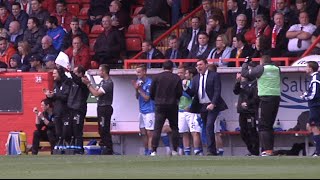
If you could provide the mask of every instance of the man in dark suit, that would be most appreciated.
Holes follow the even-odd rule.
[[[200,21],[199,17],[193,17],[191,20],[191,27],[186,29],[186,31],[182,34],[180,38],[180,42],[179,47],[184,49],[188,49],[190,52],[192,48],[197,45],[198,42],[197,41],[198,34],[202,31],[200,27]]]
[[[272,29],[271,42],[271,56],[274,57],[280,57],[284,55],[288,50],[287,51],[288,41],[289,41],[287,37],[286,39],[286,33],[288,29],[288,28],[285,24],[285,18],[283,14],[281,13],[275,13],[274,18],[274,23],[275,23]]]
[[[268,9],[260,5],[259,4],[259,0],[249,0],[251,8],[246,9],[245,13],[247,17],[248,22],[247,20],[248,27],[253,27],[254,25],[255,17],[259,14],[261,14],[265,16],[268,23],[270,20],[270,14]]]
[[[230,58],[244,58],[253,54],[253,50],[251,46],[249,45],[248,44],[244,37],[244,35],[240,34],[239,34],[234,37],[233,38],[233,45],[234,49],[231,52]],[[235,62],[229,62],[228,65],[228,67],[235,67]]]
[[[214,124],[217,117],[220,112],[228,108],[225,102],[221,96],[221,81],[218,73],[208,70],[208,64],[207,60],[203,59],[199,59],[197,63],[197,67],[199,74],[194,77],[192,81],[192,85],[191,89],[184,87],[186,91],[190,96],[194,97],[192,103],[190,111],[194,113],[200,113],[201,117],[204,122],[204,127],[206,127],[207,145],[208,149],[207,150],[207,155],[217,155],[215,140],[214,128]]]
[[[238,15],[244,13],[244,11],[241,6],[239,8],[238,4],[238,0],[228,0],[227,3],[228,11],[227,26],[230,27],[236,26],[236,19]]]
[[[193,47],[189,53],[188,58],[191,59],[206,59],[210,53],[212,49],[212,46],[208,44],[209,40],[209,37],[207,33],[205,32],[200,32],[198,36],[198,44],[200,45]]]
[[[164,72],[157,74],[153,79],[150,89],[150,97],[155,103],[155,123],[153,136],[152,141],[152,146],[153,150],[152,151],[151,156],[156,156],[157,150],[159,143],[161,132],[166,119],[170,120],[169,121],[170,127],[172,131],[172,144],[173,148],[172,155],[178,155],[177,149],[179,144],[178,116],[178,104],[183,91],[182,86],[182,82],[179,76],[172,73],[173,69],[173,63],[171,60],[167,60],[163,65]]]
[[[157,59],[164,59],[164,57],[163,53],[154,47],[151,41],[144,41],[142,44],[142,52],[143,52],[140,57],[142,59],[150,59],[148,60]],[[148,63],[147,66],[147,68],[160,68],[161,66],[161,64],[157,63]]]
[[[172,60],[175,59],[185,59],[188,55],[189,51],[187,49],[179,48],[179,44],[177,36],[173,35],[172,35],[168,37],[169,41],[169,46],[170,48],[166,50],[165,54],[165,58],[168,59]],[[175,66],[177,66],[177,63],[175,63]]]

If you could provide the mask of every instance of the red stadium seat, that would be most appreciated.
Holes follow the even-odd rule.
[[[90,32],[90,28],[88,24],[85,23],[87,22],[83,22],[83,23],[80,27],[82,31],[83,31],[88,35]]]
[[[83,20],[87,20],[88,18],[88,13],[89,7],[83,7],[80,11],[78,15],[78,18]]]
[[[94,51],[94,45],[96,41],[96,38],[91,38],[90,40],[89,38],[89,42],[90,48],[89,46],[90,50],[90,51]]]
[[[90,4],[88,3],[84,3],[83,5],[82,3],[82,8],[90,8]]]
[[[79,0],[66,0],[64,1],[68,4],[79,4],[80,3]]]
[[[143,40],[139,37],[138,36],[134,37],[130,37],[130,34],[128,37],[126,34],[126,50],[129,51],[141,51],[141,48]]]
[[[139,12],[140,12],[143,7],[142,6],[134,7],[133,5],[132,9],[133,8],[131,11],[131,16],[132,20],[135,16],[137,16]]]
[[[91,69],[98,69],[99,68],[99,64],[95,61],[91,61]]]
[[[77,16],[78,16],[80,9],[80,8],[79,4],[67,4],[67,9],[72,15]]]
[[[81,3],[84,4],[90,4],[90,0],[81,0]]]
[[[144,25],[140,24],[131,24],[128,28],[127,34],[137,34],[142,36],[142,39],[145,39],[145,29]]]
[[[127,33],[125,35],[126,41],[126,45],[127,51],[140,51],[141,49],[141,45],[145,38],[145,34],[144,25],[140,24],[131,24],[128,29]]]
[[[104,30],[104,28],[100,25],[94,25],[91,30],[90,35],[89,33],[89,38],[95,38],[99,36]]]

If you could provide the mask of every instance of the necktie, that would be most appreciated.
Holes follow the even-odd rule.
[[[170,58],[171,59],[176,59],[176,50],[172,50],[172,52]]]
[[[194,29],[193,33],[192,46],[196,45],[197,43],[196,39],[197,35],[196,29],[195,31]]]
[[[197,54],[197,56],[201,55],[203,52],[204,48],[205,47],[201,46],[200,45],[199,50]]]
[[[236,34],[238,34],[242,31],[240,29],[237,29]]]
[[[297,46],[299,48],[303,47],[302,46],[302,40],[300,39],[298,39]],[[301,32],[303,30],[303,26],[301,26]]]
[[[242,49],[238,49],[237,51],[236,58],[239,58],[242,52]]]
[[[252,28],[254,26],[256,14],[256,10],[252,10]]]
[[[204,86],[205,80],[205,74],[202,74],[202,80],[201,93],[201,98],[202,100],[205,96],[205,84]]]

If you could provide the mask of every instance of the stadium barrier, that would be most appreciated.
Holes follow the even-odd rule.
[[[124,69],[130,69],[135,68],[136,63],[137,64],[148,63],[162,63],[166,61],[168,59],[151,59],[153,60],[145,59],[126,59],[124,62]],[[271,61],[278,63],[283,63],[281,64],[285,66],[289,66],[298,58],[289,57],[276,57],[271,59],[273,60]],[[240,59],[235,58],[231,58],[229,59],[223,59],[223,62],[235,62],[236,66],[236,67],[240,67],[241,62],[244,62],[245,58],[238,58]],[[197,59],[174,59],[173,62],[178,63],[181,65],[184,63],[197,62]],[[208,59],[208,62],[211,63],[218,63],[219,61],[219,59]],[[252,60],[256,62],[259,62],[261,58],[253,58]]]

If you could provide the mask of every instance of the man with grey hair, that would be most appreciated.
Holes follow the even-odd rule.
[[[53,41],[51,37],[47,35],[46,35],[42,38],[41,43],[42,48],[39,53],[43,58],[47,55],[49,54],[56,55],[58,54],[58,51],[54,48],[52,43]]]
[[[10,35],[9,42],[10,42],[15,45],[13,46],[16,47],[18,46],[18,42],[22,41],[23,39],[23,29],[20,28],[20,23],[17,21],[12,21],[9,25],[9,37]]]

